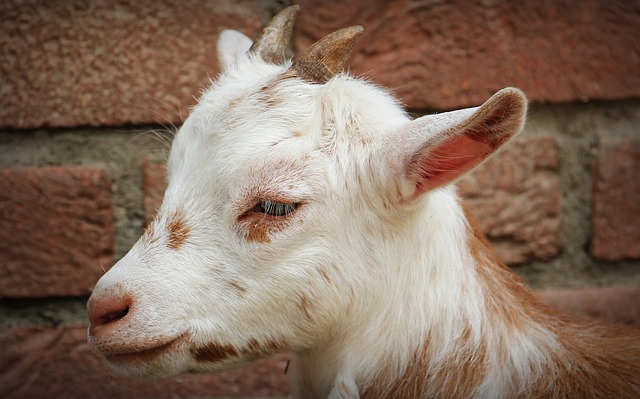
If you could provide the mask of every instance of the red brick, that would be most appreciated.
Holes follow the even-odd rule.
[[[0,397],[8,399],[63,398],[69,399],[78,398],[110,399],[125,398],[181,398],[198,397],[283,396],[289,393],[288,383],[283,371],[286,362],[282,356],[271,358],[242,369],[221,374],[192,374],[170,379],[156,380],[136,380],[114,374],[90,349],[86,341],[86,326],[53,328],[20,328],[0,330],[0,379]]]
[[[640,258],[640,191],[640,140],[628,138],[629,139],[605,139],[600,142],[597,159],[592,172],[593,202],[591,232],[591,254],[596,258],[609,261]]]
[[[508,144],[503,150],[459,180],[460,193],[473,212],[481,228],[489,238],[503,260],[510,264],[521,263],[534,260],[547,260],[558,254],[561,225],[561,196],[558,172],[559,164],[559,150],[554,138],[547,136],[541,137],[520,137]]]
[[[635,325],[640,325],[640,285],[634,286],[617,286],[593,288],[552,290],[539,292],[539,297],[548,305],[582,318],[600,320],[612,323]]]
[[[507,86],[521,87],[533,101],[560,102],[593,99],[619,99],[637,97],[640,93],[640,14],[635,3],[630,1],[586,0],[577,3],[571,0],[547,1],[530,0],[518,1],[484,1],[474,2],[462,0],[417,2],[404,0],[371,2],[366,0],[333,2],[321,0],[299,0],[303,7],[297,27],[297,49],[303,49],[324,35],[343,27],[358,24],[366,28],[351,60],[351,69],[357,73],[363,73],[385,86],[393,89],[411,109],[447,109],[480,104],[498,89]]]
[[[365,32],[351,59],[352,70],[394,90],[411,109],[446,109],[479,104],[505,85],[522,87],[533,101],[558,102],[592,99],[623,99],[640,96],[640,43],[637,39],[640,16],[633,2],[613,2],[602,0],[586,0],[577,5],[572,1],[471,2],[460,0],[446,2],[370,1],[331,2],[320,0],[301,0],[303,7],[297,27],[296,49],[301,50],[332,30],[355,24],[364,24]],[[0,127],[107,125],[179,122],[199,92],[218,71],[214,44],[221,29],[234,28],[253,36],[259,31],[260,2],[256,0],[237,2],[183,2],[175,0],[124,2],[97,1],[78,3],[61,0],[33,3],[10,0],[0,3],[0,73],[4,78],[0,84]]]
[[[0,2],[0,77],[0,99],[0,127],[27,128],[41,126],[111,125],[178,122],[188,111],[198,93],[217,74],[216,41],[220,32],[226,28],[235,28],[253,35],[260,29],[258,0],[246,0],[241,2],[160,0],[71,2],[66,0],[35,2],[8,0]]]
[[[21,297],[71,296],[88,294],[105,269],[112,264],[114,237],[111,178],[109,171],[104,168],[71,167],[15,168],[0,169],[0,270],[0,296]]]
[[[162,203],[167,184],[167,176],[165,163],[149,161],[151,160],[145,158],[143,166],[143,209],[144,213],[143,217],[145,225],[149,224],[155,216]]]

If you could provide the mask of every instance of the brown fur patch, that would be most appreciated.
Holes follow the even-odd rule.
[[[270,95],[263,95],[262,100],[265,104],[267,107],[274,108],[282,104],[282,102],[278,97]]]
[[[167,225],[167,229],[169,233],[169,237],[167,245],[170,248],[176,250],[180,249],[184,244],[190,235],[191,229],[186,222],[185,216],[183,211],[179,209],[174,212],[169,219]]]
[[[253,338],[248,341],[248,342],[247,346],[243,349],[243,353],[249,353],[249,354],[258,352],[259,351],[261,346],[258,340],[254,338]]]
[[[307,320],[312,321],[312,317],[310,311],[311,305],[312,307],[310,300],[308,296],[304,294],[302,294],[298,302],[298,308],[304,315]]]
[[[209,362],[214,363],[223,361],[232,358],[237,358],[254,359],[269,356],[283,351],[287,349],[287,344],[284,340],[266,339],[263,343],[252,337],[245,346],[239,348],[229,344],[222,344],[214,342],[199,348],[193,348],[191,352],[196,360],[202,362]]]
[[[523,280],[500,260],[476,222],[474,216],[466,206],[462,204],[463,209],[468,222],[467,236],[469,249],[476,263],[477,275],[481,280],[484,291],[488,316],[501,320],[506,328],[519,330],[524,327],[523,323],[538,320],[548,311],[531,290],[524,284]]]
[[[232,281],[231,283],[230,281],[230,285],[242,296],[247,292],[247,288],[236,281]]]
[[[327,271],[323,268],[319,268],[318,271],[319,273],[326,282],[328,284],[332,284],[332,282]]]
[[[261,87],[258,93],[260,99],[269,107],[276,107],[282,104],[282,100],[280,99],[279,94],[276,89],[278,85],[282,82],[286,80],[291,79],[297,76],[288,71],[286,71],[279,75]]]
[[[617,326],[606,326],[577,322],[567,317],[559,322],[556,329],[560,341],[572,356],[556,357],[558,375],[545,375],[531,390],[539,397],[555,398],[559,397],[640,398],[640,329]]]
[[[204,347],[193,349],[192,353],[197,361],[206,362],[218,362],[230,358],[238,356],[238,350],[232,345],[224,345],[214,342]]]
[[[264,244],[271,243],[270,232],[272,227],[266,217],[253,217],[254,221],[249,221],[246,228],[247,232],[246,235],[246,239],[251,242],[260,243]]]

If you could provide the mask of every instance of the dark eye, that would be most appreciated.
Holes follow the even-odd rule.
[[[271,200],[264,200],[256,205],[255,211],[271,216],[277,217],[281,217],[289,215],[297,209],[298,205],[297,203],[287,203],[279,202]]]

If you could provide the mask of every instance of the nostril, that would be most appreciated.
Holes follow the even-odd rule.
[[[113,297],[101,298],[91,297],[87,307],[89,319],[92,331],[96,328],[114,323],[126,317],[130,311],[132,302],[131,298],[127,295],[122,297]]]
[[[101,317],[96,320],[96,324],[101,325],[105,325],[110,323],[121,319],[125,316],[126,316],[129,311],[129,306],[126,306],[126,307],[118,311],[112,312],[114,313],[107,314]]]

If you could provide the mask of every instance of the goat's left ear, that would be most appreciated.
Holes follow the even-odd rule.
[[[493,153],[511,138],[521,131],[525,119],[527,104],[526,96],[518,89],[508,88],[500,91],[479,107],[426,116],[415,120],[404,126],[390,136],[385,144],[387,156],[387,162],[400,185],[399,190],[403,202],[411,201],[426,192],[447,184],[451,182],[474,167]]]
[[[233,63],[241,57],[246,57],[249,50],[253,43],[251,39],[239,31],[233,30],[224,30],[220,35],[217,44],[218,59],[221,70],[225,70]]]

